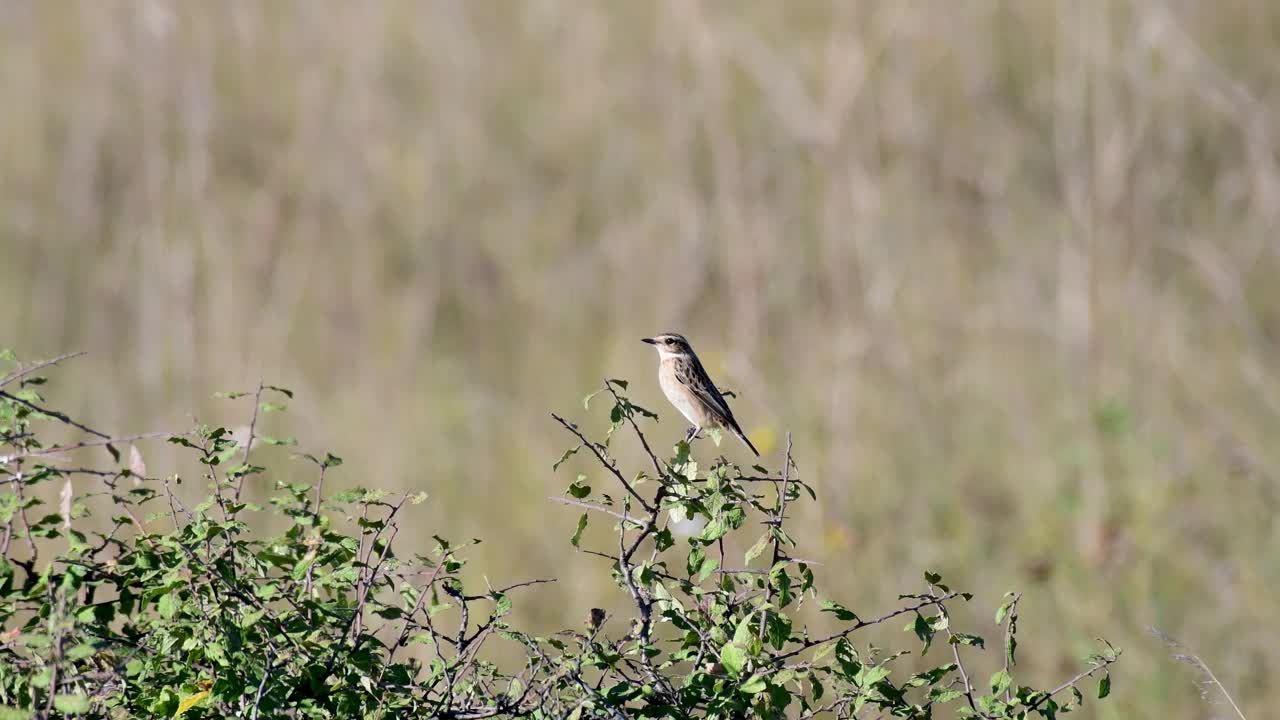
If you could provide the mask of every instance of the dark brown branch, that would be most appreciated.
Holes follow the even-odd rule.
[[[110,442],[111,438],[106,434],[88,427],[72,419],[66,414],[56,411],[44,408],[24,399],[13,395],[5,391],[0,390],[0,397],[4,397],[23,405],[35,411],[53,418],[88,433],[104,439]]]

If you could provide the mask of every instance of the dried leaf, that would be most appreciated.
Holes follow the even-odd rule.
[[[131,444],[129,452],[129,469],[133,477],[135,485],[141,485],[141,479],[146,476],[147,468],[142,456],[136,445]]]
[[[207,690],[202,690],[182,700],[179,705],[173,717],[178,718],[190,709],[203,700],[211,693]]]
[[[71,512],[73,493],[72,481],[70,477],[66,477],[65,482],[60,494],[60,513],[63,519],[63,526],[66,530],[71,528]]]

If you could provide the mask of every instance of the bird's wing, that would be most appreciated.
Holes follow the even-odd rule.
[[[689,358],[689,362],[678,364],[676,370],[677,379],[688,388],[714,412],[722,418],[729,427],[741,432],[730,408],[726,400],[718,390],[696,356]]]

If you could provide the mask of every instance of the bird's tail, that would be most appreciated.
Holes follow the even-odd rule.
[[[743,431],[739,428],[734,427],[735,433],[740,440],[754,453],[756,457],[760,457],[760,453],[751,442]]]

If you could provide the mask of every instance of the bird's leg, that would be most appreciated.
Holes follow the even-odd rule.
[[[696,426],[692,426],[688,429],[685,442],[689,443],[695,438],[696,438],[700,431],[700,428]]]

